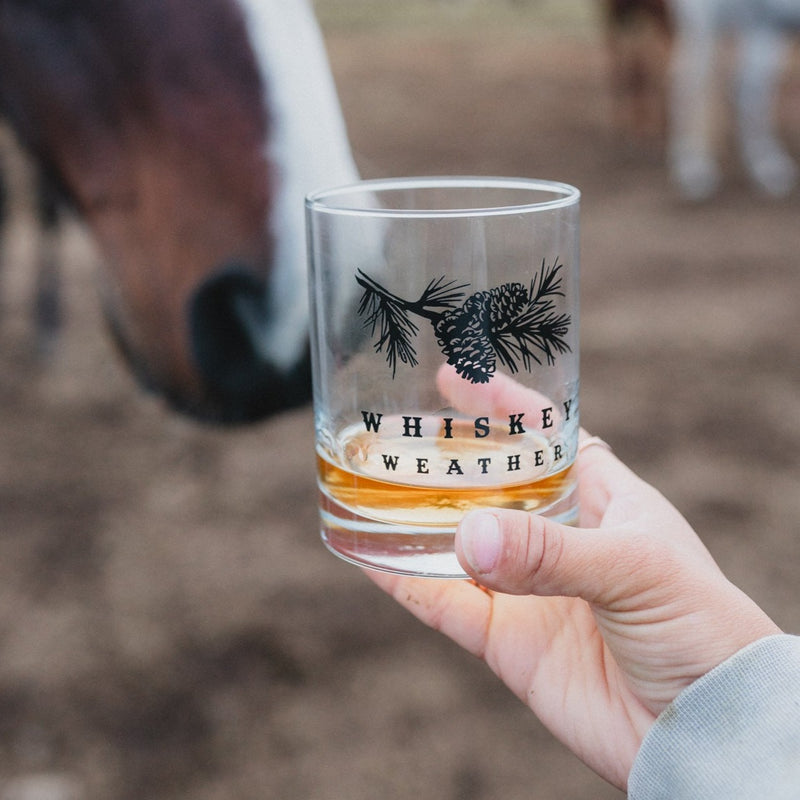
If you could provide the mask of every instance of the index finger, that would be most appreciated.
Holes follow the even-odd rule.
[[[541,409],[554,407],[552,401],[540,392],[520,384],[511,377],[498,371],[487,384],[471,384],[464,381],[451,365],[443,365],[437,375],[437,384],[440,392],[455,408],[464,413],[488,413],[495,418],[525,412],[535,421],[541,421]],[[591,528],[599,527],[605,516],[611,497],[621,494],[640,494],[643,485],[640,479],[607,448],[584,446],[591,436],[581,428],[577,463],[580,504],[580,526]],[[554,421],[558,410],[553,408]]]
[[[517,415],[521,412],[531,419],[534,428],[540,430],[544,427],[560,426],[563,415],[568,419],[572,406],[571,402],[565,403],[563,407],[559,407],[546,395],[531,388],[521,385],[511,377],[500,372],[495,373],[490,382],[473,384],[464,380],[451,365],[445,364],[437,372],[437,386],[440,392],[455,409],[466,414],[488,414],[493,418],[501,418],[512,414]]]
[[[576,460],[578,471],[580,512],[579,517],[580,526],[586,528],[599,528],[622,523],[627,520],[609,517],[609,507],[613,498],[619,498],[626,495],[639,497],[646,485],[637,475],[618,459],[609,446],[596,446],[597,438],[590,435],[585,429],[581,428],[579,438],[578,455]]]

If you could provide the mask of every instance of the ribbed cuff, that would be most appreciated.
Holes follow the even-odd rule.
[[[800,636],[777,635],[764,638],[746,647],[685,689],[660,715],[644,740],[629,777],[628,800],[753,800],[758,797],[773,800],[797,800],[800,796]]]

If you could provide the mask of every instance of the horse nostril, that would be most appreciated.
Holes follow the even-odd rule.
[[[310,399],[310,366],[308,354],[288,370],[279,368],[266,355],[268,350],[263,339],[267,326],[267,290],[265,281],[251,271],[239,265],[231,265],[214,274],[202,283],[191,298],[188,311],[191,343],[194,357],[215,410],[213,416],[223,422],[243,422],[254,421],[275,412],[305,403]]]
[[[253,318],[265,313],[263,308],[266,286],[251,272],[233,266],[213,275],[202,283],[193,296],[190,306],[190,328],[192,345],[195,357],[203,370],[216,378],[216,383],[227,391],[241,392],[249,385],[252,366],[257,357],[255,346],[240,311],[244,306],[248,307]]]

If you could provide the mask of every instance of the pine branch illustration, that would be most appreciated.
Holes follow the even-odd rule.
[[[463,300],[465,295],[461,289],[467,288],[470,284],[458,284],[454,281],[445,281],[444,276],[430,281],[417,303],[408,304],[408,308],[415,313],[433,320],[438,319],[444,310],[457,307]]]
[[[359,269],[356,280],[364,289],[358,311],[359,316],[366,316],[365,327],[369,327],[372,337],[379,330],[378,339],[374,346],[377,353],[383,352],[385,348],[387,362],[392,369],[392,377],[395,378],[398,360],[413,367],[417,365],[416,350],[411,342],[420,329],[408,315],[408,303],[385,289]]]
[[[526,302],[518,309],[518,313],[507,317],[506,324],[498,327],[492,339],[499,359],[513,374],[518,370],[517,362],[521,361],[524,369],[530,370],[533,363],[542,364],[541,359],[537,352],[543,356],[548,364],[554,364],[556,352],[563,354],[571,350],[565,339],[572,321],[569,314],[554,314],[555,304],[553,297],[564,296],[559,273],[563,265],[556,259],[550,268],[543,259],[541,270],[532,278]]]
[[[520,365],[529,372],[535,364],[554,364],[557,353],[571,352],[566,338],[571,322],[570,315],[556,313],[555,297],[563,296],[559,272],[563,265],[556,259],[550,268],[543,259],[541,270],[535,274],[528,289],[521,283],[507,283],[489,290],[475,292],[465,299],[463,290],[469,286],[440,278],[432,280],[416,302],[408,301],[391,293],[359,269],[356,280],[364,289],[359,311],[372,335],[379,331],[375,352],[385,352],[394,379],[398,360],[413,367],[418,364],[412,340],[420,330],[410,317],[414,314],[430,320],[442,352],[460,375],[474,383],[486,383],[493,377],[497,360],[513,374],[519,371]]]
[[[524,313],[493,332],[491,339],[499,361],[513,373],[518,372],[518,362],[521,362],[524,369],[530,371],[534,362],[541,365],[543,356],[548,364],[554,364],[556,352],[563,354],[571,350],[565,338],[570,326],[570,316],[566,314],[557,315],[552,313],[541,315],[542,309],[531,307]]]
[[[390,292],[361,270],[358,270],[357,281],[364,289],[358,312],[361,316],[368,315],[364,325],[371,328],[372,336],[378,328],[379,336],[375,346],[376,352],[386,352],[387,361],[395,378],[398,360],[413,367],[417,365],[416,350],[411,342],[420,328],[409,318],[411,313],[433,320],[438,319],[444,310],[457,306],[464,296],[462,290],[466,285],[447,280],[443,277],[432,279],[416,302],[407,301]]]
[[[541,298],[555,295],[564,297],[564,293],[561,290],[561,278],[557,275],[563,266],[556,257],[552,267],[548,268],[544,259],[542,261],[541,271],[535,275],[531,282],[531,297],[534,302],[538,302]]]
[[[493,330],[491,336],[499,361],[513,373],[518,372],[518,361],[522,363],[523,368],[529,371],[535,363],[542,364],[542,355],[548,364],[554,364],[556,352],[563,354],[571,350],[565,339],[572,321],[569,314],[556,314],[553,297],[562,296],[561,279],[558,274],[562,266],[557,259],[549,269],[543,260],[541,271],[534,276],[528,293],[518,284],[506,284],[507,288],[514,287],[519,295],[524,296],[525,301],[517,305],[516,312],[505,316]]]

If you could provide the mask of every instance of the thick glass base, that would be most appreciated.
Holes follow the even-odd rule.
[[[324,544],[336,555],[349,562],[362,567],[399,574],[443,578],[464,578],[468,577],[459,563],[454,551],[454,530],[432,534],[411,533],[399,534],[366,534],[343,529],[336,530],[324,526],[321,533]]]
[[[418,526],[406,524],[401,525],[383,522],[360,515],[342,506],[322,492],[320,497],[321,537],[328,549],[340,558],[362,567],[399,574],[441,578],[469,578],[458,561],[454,549],[455,526]],[[536,513],[566,524],[577,524],[577,486],[573,485],[569,492],[548,508],[539,509]]]

